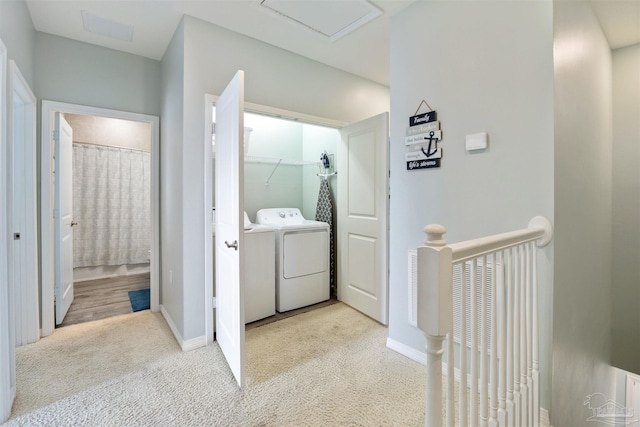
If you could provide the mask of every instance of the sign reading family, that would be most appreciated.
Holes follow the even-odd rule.
[[[409,121],[409,126],[406,131],[405,145],[411,149],[405,155],[407,170],[412,170],[433,168],[437,168],[441,167],[442,150],[438,145],[438,141],[442,140],[442,132],[440,129],[440,123],[437,119],[437,115],[436,111],[431,109],[423,99],[414,116],[410,116]],[[416,114],[424,102],[431,111],[421,114]]]

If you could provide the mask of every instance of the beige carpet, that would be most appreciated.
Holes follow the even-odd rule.
[[[247,367],[247,386],[243,391],[238,389],[216,344],[188,352],[180,350],[161,316],[147,311],[59,329],[52,336],[18,350],[18,394],[8,426],[67,426],[71,425],[116,426],[416,426],[424,424],[425,367],[385,348],[387,329],[340,303],[248,331],[246,335]]]

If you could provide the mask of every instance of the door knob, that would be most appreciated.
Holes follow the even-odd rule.
[[[72,221],[70,225],[71,225],[71,227],[78,225],[78,222],[74,221]]]
[[[237,252],[238,248],[238,244],[237,240],[235,240],[231,243],[230,243],[227,241],[225,241],[226,246],[229,248],[234,248]]]

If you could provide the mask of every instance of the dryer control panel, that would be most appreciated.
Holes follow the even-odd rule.
[[[258,224],[274,226],[302,224],[305,220],[298,208],[268,208],[259,210],[256,215],[256,221]]]

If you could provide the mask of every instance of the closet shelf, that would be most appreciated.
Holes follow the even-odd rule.
[[[295,160],[275,158],[254,156],[245,156],[245,162],[250,163],[276,164],[283,165],[292,165],[296,166],[317,164],[317,161],[311,161]]]

